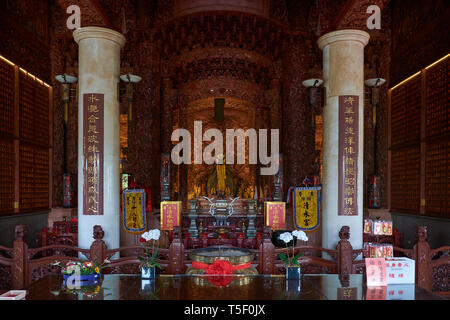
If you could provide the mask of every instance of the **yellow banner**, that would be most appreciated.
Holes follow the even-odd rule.
[[[123,226],[125,231],[129,233],[136,234],[141,234],[146,231],[147,224],[146,226],[145,197],[145,189],[132,189],[128,190],[123,190]]]
[[[293,211],[295,213],[293,216],[294,221],[294,225],[297,229],[305,231],[312,231],[319,227],[320,221],[320,187],[312,187],[310,188],[306,187],[304,188],[295,188],[294,192]]]

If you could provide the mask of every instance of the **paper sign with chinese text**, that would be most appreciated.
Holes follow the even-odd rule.
[[[383,258],[365,258],[367,285],[368,287],[373,286],[387,286],[386,268],[385,259]]]
[[[385,262],[386,266],[387,279],[389,284],[415,284],[415,260],[407,258],[401,257],[395,257],[393,258],[387,258]]]
[[[304,232],[313,231],[319,227],[320,221],[320,193],[321,187],[299,187],[294,189],[293,211],[295,214],[293,215],[294,225],[296,229],[306,231]]]
[[[273,230],[284,230],[285,228],[285,202],[265,202],[265,224],[266,226],[270,226]]]
[[[339,96],[339,119],[338,152],[338,215],[354,216],[358,215],[357,191],[358,171],[359,134],[359,96],[346,95],[344,96]]]
[[[181,211],[182,201],[164,201],[160,203],[161,221],[161,230],[172,230],[176,226],[181,226]]]
[[[146,213],[145,208],[146,208],[145,189],[130,189],[123,191],[123,199],[122,203],[123,209],[123,226],[125,231],[129,233],[135,234],[139,234],[143,233],[147,229],[146,220]]]
[[[84,158],[83,173],[83,200],[83,215],[103,215],[103,165],[104,119],[104,94],[89,93],[83,95],[83,154]]]

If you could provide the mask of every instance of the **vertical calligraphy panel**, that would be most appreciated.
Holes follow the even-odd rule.
[[[351,95],[339,96],[339,142],[338,159],[339,163],[338,172],[338,215],[354,216],[358,215],[357,191],[358,171],[359,133],[359,96]]]
[[[103,150],[104,140],[104,94],[99,94],[90,93],[83,95],[83,147],[84,161],[83,174],[84,180],[83,195],[84,200],[83,215],[103,215],[103,158],[104,154]]]

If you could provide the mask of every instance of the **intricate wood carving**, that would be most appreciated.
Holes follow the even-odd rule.
[[[12,288],[11,275],[11,267],[9,266],[4,265],[0,264],[0,290],[9,290]]]
[[[90,260],[102,264],[106,258],[106,249],[107,251],[106,245],[103,240],[102,240],[104,236],[104,232],[101,226],[97,225],[96,224],[93,228],[93,238],[95,239],[90,248]]]
[[[270,227],[265,227],[264,230],[263,239],[263,243],[261,244],[262,258],[261,257],[262,264],[262,268],[260,268],[260,273],[265,274],[272,274],[274,270],[274,260],[275,248],[271,240],[272,236],[272,232]]]
[[[166,23],[156,30],[153,36],[159,47],[164,57],[169,57],[174,53],[179,54],[190,50],[197,47],[238,47],[255,51],[278,60],[284,44],[287,38],[286,33],[288,28],[272,20],[267,20],[263,18],[249,14],[234,12],[209,12],[208,14],[202,13],[196,13],[176,19],[176,23],[172,21]]]
[[[426,226],[418,226],[416,232],[416,236],[417,240],[413,247],[414,257],[415,262],[416,260],[416,283],[420,286],[428,290],[432,289],[432,272],[430,264],[430,249],[429,245],[427,241],[427,230]]]
[[[432,291],[437,292],[450,292],[450,263],[446,263],[448,264],[441,265],[432,269],[433,274],[432,278]]]
[[[185,272],[185,266],[183,262],[184,252],[184,247],[181,238],[182,236],[180,227],[175,227],[173,233],[173,240],[169,248],[169,268],[168,272],[174,274],[179,274]]]

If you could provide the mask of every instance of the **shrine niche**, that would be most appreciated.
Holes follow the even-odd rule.
[[[226,133],[226,129],[243,129],[244,131],[250,128],[254,128],[255,118],[255,108],[253,104],[236,98],[225,98],[224,121],[219,122],[214,119],[214,97],[194,101],[188,104],[186,113],[187,123],[186,129],[194,136],[194,121],[202,121],[202,134],[210,128],[216,128],[220,130],[224,139],[223,149],[225,153]],[[188,199],[204,195],[217,195],[217,165],[201,164],[192,164],[187,166],[187,181]],[[244,190],[255,185],[255,181],[256,169],[255,165],[250,165],[248,156],[249,152],[248,139],[246,139],[245,152],[245,164],[236,164],[236,158],[233,165],[227,165],[224,173],[227,181],[226,186],[229,188],[223,188],[224,194],[228,196],[244,196]],[[235,155],[237,150],[237,140],[236,139],[234,145]],[[201,152],[203,152],[208,143],[203,143]],[[215,187],[212,193],[211,187]],[[194,143],[192,140],[192,145],[194,148]]]

